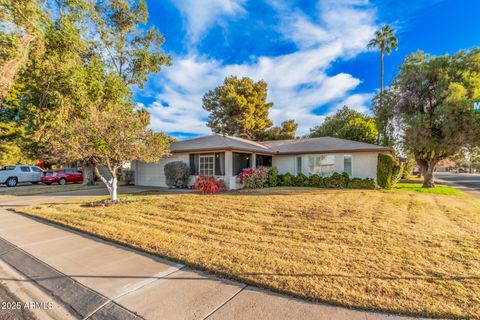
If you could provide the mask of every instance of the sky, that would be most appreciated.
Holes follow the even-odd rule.
[[[480,1],[474,0],[294,0],[147,0],[150,15],[148,23],[157,27],[165,37],[164,51],[172,56],[173,64],[150,76],[143,89],[135,89],[135,103],[151,112],[151,127],[169,134],[181,140],[212,133],[207,126],[208,112],[202,109],[202,98],[205,93],[221,85],[226,77],[232,75],[266,81],[268,85],[268,102],[274,102],[269,116],[276,126],[292,118],[300,125],[296,135],[308,134],[310,128],[322,123],[325,117],[333,114],[344,105],[364,113],[370,114],[371,99],[379,91],[379,52],[365,48],[374,32],[385,23],[394,27],[400,47],[385,58],[385,86],[391,82],[404,58],[418,49],[433,55],[452,54],[459,50],[471,48],[480,45]]]

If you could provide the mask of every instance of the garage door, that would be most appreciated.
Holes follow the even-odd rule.
[[[164,168],[165,164],[174,161],[182,161],[188,164],[188,155],[183,156],[174,156],[162,159],[159,163],[146,163],[140,162],[137,164],[136,171],[137,171],[136,176],[137,181],[136,182],[137,185],[150,186],[167,187],[165,180]]]

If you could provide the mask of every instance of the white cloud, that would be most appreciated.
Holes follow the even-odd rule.
[[[225,64],[218,60],[194,54],[182,57],[174,57],[174,64],[150,81],[152,86],[163,89],[156,96],[157,101],[148,106],[152,116],[152,127],[167,132],[183,132],[199,134],[207,134],[212,131],[204,124],[208,114],[202,108],[202,96],[208,91],[221,84],[226,76],[235,75],[239,77],[247,76],[257,80],[265,80],[269,86],[268,99],[275,103],[269,115],[276,125],[285,120],[294,119],[300,124],[297,134],[307,134],[310,128],[322,122],[325,116],[314,114],[317,108],[328,109],[324,114],[329,114],[346,104],[362,112],[368,112],[367,103],[371,98],[371,94],[351,94],[361,81],[348,73],[326,74],[331,64],[338,59],[351,57],[364,50],[375,29],[375,12],[362,1],[349,0],[336,2],[328,0],[319,2],[317,20],[309,18],[301,12],[288,10],[281,2],[275,4],[282,22],[281,30],[290,30],[283,35],[298,46],[298,50],[292,53],[273,57],[262,56],[253,61],[240,64]],[[235,1],[239,7],[242,1]]]
[[[190,39],[188,39],[194,43],[201,39],[202,35],[213,25],[220,22],[223,17],[233,17],[245,13],[243,5],[247,0],[172,0],[172,2],[182,13],[186,21],[188,35]]]

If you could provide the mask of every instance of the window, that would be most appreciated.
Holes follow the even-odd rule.
[[[200,175],[209,176],[213,176],[214,174],[214,165],[215,161],[214,160],[214,155],[200,155],[199,158],[199,173]]]
[[[350,155],[344,155],[344,172],[345,172],[350,176],[348,177],[352,177],[352,156]]]
[[[30,168],[26,166],[21,166],[20,168],[22,172],[31,172]]]
[[[32,171],[35,172],[42,172],[42,170],[40,168],[36,167],[31,167]]]
[[[317,174],[323,176],[327,176],[331,175],[334,171],[335,165],[335,156],[333,155],[318,155],[316,156],[309,156],[308,159],[308,164],[309,174]]]
[[[4,171],[7,170],[15,170],[15,166],[4,166],[6,167],[2,167],[0,170]]]
[[[301,173],[302,173],[302,157],[297,157],[296,160],[296,171],[297,175]]]
[[[232,174],[234,175],[238,175],[243,169],[250,168],[251,166],[251,161],[250,163],[251,156],[250,154],[242,153],[238,153],[234,152],[232,156],[232,162],[233,160],[232,167]]]

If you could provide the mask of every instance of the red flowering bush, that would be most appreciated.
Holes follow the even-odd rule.
[[[238,176],[240,183],[244,183],[244,179],[249,176],[250,176],[255,173],[255,169],[253,168],[246,168],[248,169],[243,169],[238,175]]]
[[[268,174],[271,168],[263,167],[259,167],[255,169],[249,168],[251,169],[246,169],[242,171],[243,175],[241,175],[240,180],[243,184],[245,188],[253,189],[258,188],[262,188],[267,186]]]
[[[193,187],[201,192],[201,193],[206,194],[211,194],[218,193],[218,192],[226,190],[226,187],[223,181],[221,181],[217,180],[214,176],[198,176]]]

